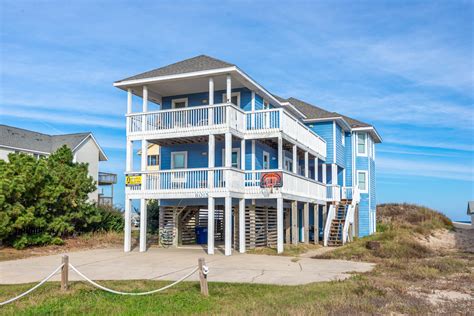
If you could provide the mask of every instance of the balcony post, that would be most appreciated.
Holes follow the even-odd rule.
[[[208,254],[213,256],[214,252],[214,235],[215,215],[214,217],[215,211],[215,201],[214,197],[208,197]]]
[[[284,251],[283,230],[283,198],[277,198],[277,253],[281,253]]]
[[[318,166],[319,161],[318,157],[315,157],[314,160],[314,173],[315,181],[319,181],[319,164]]]
[[[226,196],[228,197],[225,197],[225,205],[224,218],[225,224],[224,222],[225,230],[225,255],[228,256],[232,254],[232,199],[230,196]]]
[[[208,144],[208,166],[211,170],[209,171],[208,178],[208,188],[210,189],[214,187],[214,170],[212,170],[215,166],[215,137],[214,133],[209,135]]]
[[[146,250],[146,245],[147,239],[146,241],[147,227],[147,200],[145,199],[141,199],[140,202],[140,238],[139,236],[140,242],[139,251],[141,252],[145,252]]]
[[[298,171],[297,167],[298,165],[297,158],[297,146],[295,145],[293,145],[293,173],[297,174],[297,169]]]
[[[225,133],[225,162],[224,166],[229,169],[232,165],[232,135],[230,132],[226,132],[228,133]]]
[[[130,252],[131,250],[131,203],[131,199],[126,198],[125,201],[124,232],[124,252]]]
[[[209,105],[212,106],[214,105],[214,80],[211,76],[209,79]],[[214,123],[214,110],[213,108],[209,108],[208,117],[208,125],[213,125]]]
[[[226,80],[226,102],[229,103],[230,103],[232,99],[231,93],[231,89],[232,83],[231,76],[232,75],[228,74]]]
[[[298,244],[299,235],[298,226],[298,216],[297,201],[295,200],[296,201],[291,201],[291,231],[292,239],[291,243],[294,245]]]
[[[278,169],[281,170],[283,169],[283,140],[281,135],[279,136],[278,137]]]
[[[338,183],[337,166],[336,164],[331,164],[331,183],[335,185],[339,184]]]
[[[326,176],[327,170],[327,165],[324,163],[322,163],[322,183],[327,184],[327,174]]]
[[[245,199],[239,199],[239,252],[241,253],[245,253],[246,251],[246,246],[245,229],[246,225],[245,220]]]
[[[306,244],[310,243],[309,242],[309,204],[307,201],[305,204],[304,202],[303,215],[303,242]]]
[[[314,221],[313,225],[314,231],[314,243],[317,244],[319,243],[319,208],[318,204],[314,204],[313,215]]]
[[[246,170],[246,141],[243,137],[243,139],[241,139],[241,144],[240,155],[241,153],[240,162],[241,168],[242,170]]]
[[[145,132],[146,130],[147,124],[146,126],[147,120],[147,118],[145,113],[148,112],[148,91],[147,86],[143,86],[142,100],[143,100],[142,106],[142,110],[143,114],[142,115],[142,132]]]
[[[127,90],[127,114],[131,114],[132,112],[132,90],[133,89],[129,88]]]
[[[148,141],[143,139],[141,142],[141,166],[142,182],[141,189],[142,191],[146,190],[146,176],[145,172],[147,171],[147,157]]]
[[[309,176],[309,155],[308,151],[305,151],[304,154],[305,171],[305,173],[304,174],[307,179]]]

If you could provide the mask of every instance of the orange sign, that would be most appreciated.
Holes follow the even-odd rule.
[[[282,187],[283,185],[283,181],[282,172],[267,172],[261,174],[260,183],[260,187],[263,188]]]

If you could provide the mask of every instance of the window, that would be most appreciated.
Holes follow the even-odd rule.
[[[233,168],[237,168],[240,169],[240,148],[234,148],[232,149],[231,160],[231,165]],[[222,149],[222,166],[225,166],[225,149],[226,148]]]
[[[343,130],[341,130],[341,142],[344,147],[345,145],[345,134]]]
[[[157,166],[159,163],[159,156],[157,155],[148,155],[147,158],[147,165],[150,166]]]
[[[284,169],[288,171],[292,172],[293,165],[292,160],[286,157],[285,156],[284,163]]]
[[[358,171],[357,173],[358,187],[361,193],[366,193],[368,192],[367,175],[368,174],[367,171]]]
[[[269,153],[264,151],[263,154],[263,161],[262,168],[265,169],[270,169],[270,155]]]
[[[182,98],[178,99],[173,99],[172,102],[172,108],[175,109],[184,108],[188,106],[188,98]]]
[[[366,134],[364,133],[357,133],[357,154],[360,155],[367,155],[367,146],[366,141],[367,143]]]
[[[171,155],[171,168],[174,169],[183,169],[187,168],[187,152],[185,151],[181,152],[172,152]]]
[[[240,92],[233,92],[235,93],[231,93],[231,103],[239,107],[240,107]],[[223,95],[223,103],[226,103],[227,101],[227,97],[225,92]]]

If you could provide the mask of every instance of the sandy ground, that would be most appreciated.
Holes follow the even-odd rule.
[[[419,240],[422,244],[436,250],[447,251],[454,251],[459,250],[474,253],[474,229],[461,229],[457,228],[453,231],[443,230],[438,230],[433,234],[425,238],[420,237]]]

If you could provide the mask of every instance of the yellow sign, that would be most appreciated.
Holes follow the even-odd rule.
[[[142,181],[142,176],[140,175],[137,175],[133,176],[126,176],[126,185],[128,186],[141,185]]]

